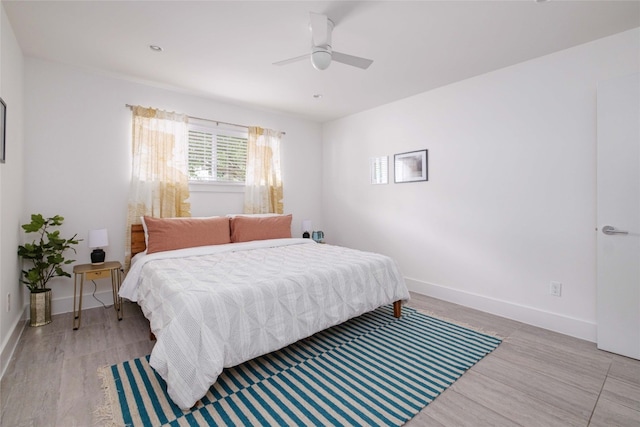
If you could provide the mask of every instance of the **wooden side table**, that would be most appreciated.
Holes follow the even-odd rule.
[[[74,297],[73,320],[73,330],[77,330],[80,326],[82,305],[83,287],[85,280],[93,280],[107,278],[111,278],[113,295],[114,307],[118,316],[118,320],[122,320],[122,300],[118,295],[121,282],[121,274],[122,266],[120,262],[112,261],[98,265],[88,264],[77,265],[73,267],[74,279]],[[78,277],[80,280],[80,291],[77,306],[76,300]]]

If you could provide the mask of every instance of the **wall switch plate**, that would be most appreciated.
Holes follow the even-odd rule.
[[[10,312],[11,310],[11,293],[8,293],[7,296],[7,312]]]
[[[549,293],[554,296],[560,297],[562,292],[562,284],[561,282],[551,281],[549,289]]]

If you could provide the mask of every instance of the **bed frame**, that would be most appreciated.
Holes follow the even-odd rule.
[[[132,257],[137,254],[144,251],[146,248],[145,238],[144,231],[142,224],[132,224],[131,227],[131,255]]]
[[[138,253],[143,252],[146,248],[145,238],[143,226],[140,224],[133,224],[131,227],[131,255],[132,257]],[[401,301],[396,301],[393,303],[394,317],[396,318],[400,318],[402,313],[402,306]]]

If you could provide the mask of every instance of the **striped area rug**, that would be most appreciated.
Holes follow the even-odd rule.
[[[141,426],[182,426],[237,425],[302,426],[353,425],[400,426],[413,417],[472,366],[501,343],[499,339],[422,314],[411,308],[404,307],[402,318],[394,319],[391,305],[370,312],[277,351],[224,371],[202,400],[190,411],[184,412],[171,402],[166,392],[166,385],[148,364],[148,356],[101,369],[99,373],[103,379],[108,404],[102,410],[114,425]]]

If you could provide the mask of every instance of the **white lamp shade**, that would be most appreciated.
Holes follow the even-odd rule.
[[[108,236],[107,229],[98,229],[96,230],[90,230],[88,237],[88,244],[89,248],[103,248],[108,246]]]
[[[312,230],[312,224],[311,220],[303,220],[302,223],[302,231],[305,232],[311,232]]]

